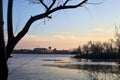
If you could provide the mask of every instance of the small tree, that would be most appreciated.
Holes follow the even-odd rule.
[[[49,53],[53,52],[52,51],[52,47],[50,46],[47,48],[49,49]]]
[[[77,51],[78,55],[79,54],[83,53],[81,51],[81,47],[79,46],[76,51]]]
[[[89,53],[89,49],[88,45],[84,44],[86,45],[83,45],[82,50],[83,53],[87,53],[88,54]]]
[[[119,27],[115,26],[115,35],[114,39],[110,39],[113,44],[114,44],[114,48],[113,52],[115,52],[120,53],[120,25]]]
[[[115,27],[115,39],[114,43],[115,43],[118,49],[118,53],[120,53],[120,27]]]
[[[88,43],[90,51],[95,54],[98,54],[102,53],[102,48],[103,50],[101,42],[95,42],[89,41]]]
[[[114,50],[113,47],[111,40],[110,42],[104,42],[103,45],[103,52],[108,53],[113,53]]]

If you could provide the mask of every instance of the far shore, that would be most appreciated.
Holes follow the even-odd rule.
[[[64,53],[58,53],[60,54],[56,53],[42,53],[28,52],[16,52],[18,53],[14,52],[12,53],[15,54],[39,54],[52,55],[57,54],[58,55],[62,54],[67,55],[75,55],[71,58],[75,58],[88,59],[120,59],[120,54],[118,53],[103,53],[99,54],[87,53],[78,54]]]
[[[95,54],[92,53],[91,55],[90,53],[88,54],[84,53],[86,54],[78,54],[73,57],[74,58],[78,58],[91,59],[120,59],[120,54],[118,53],[107,53]]]

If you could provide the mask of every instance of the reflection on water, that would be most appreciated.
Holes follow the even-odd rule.
[[[83,72],[86,76],[87,77],[91,80],[120,80],[120,67],[119,62],[120,62],[119,58],[118,60],[112,59],[114,60],[107,60],[103,59],[99,60],[95,59],[79,59],[71,58],[71,62],[61,61],[56,62],[59,63],[68,63],[66,64],[44,64],[43,66],[55,67],[62,68],[73,69],[77,69],[81,71],[82,71],[82,74]]]
[[[9,70],[10,68],[9,75],[9,80],[120,80],[120,60],[99,60],[81,59],[69,58],[73,55],[40,55],[36,54],[38,55],[18,54],[14,54],[12,59],[9,62]]]

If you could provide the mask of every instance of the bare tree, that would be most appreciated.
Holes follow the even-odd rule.
[[[13,0],[9,0],[8,4],[7,23],[8,37],[8,41],[6,46],[7,58],[7,59],[9,58],[11,53],[16,45],[25,35],[28,31],[32,23],[38,20],[45,18],[51,18],[51,16],[48,16],[51,14],[57,11],[65,9],[73,9],[79,7],[80,7],[88,1],[89,0],[82,0],[84,1],[80,0],[78,3],[74,4],[68,4],[74,0],[28,0],[35,4],[40,4],[45,8],[45,12],[38,14],[34,16],[31,16],[24,26],[24,28],[15,36],[14,37],[13,30],[13,23],[12,14]]]
[[[89,53],[89,49],[88,45],[84,44],[86,45],[83,45],[82,50],[82,52],[88,54]]]
[[[98,41],[96,42],[89,41],[88,43],[89,49],[92,53],[97,54],[98,54],[102,53],[102,49],[103,49],[102,47],[102,43]]]
[[[36,16],[31,16],[26,23],[23,28],[19,33],[15,35],[13,32],[13,18],[12,20],[13,16],[13,0],[8,0],[7,18],[7,31],[8,39],[5,47],[5,44],[3,32],[3,15],[2,0],[0,0],[0,80],[7,80],[8,72],[7,64],[6,64],[13,50],[16,45],[25,35],[28,31],[32,23],[33,23],[38,20],[45,18],[51,18],[53,17],[49,15],[57,11],[65,9],[72,9],[76,8],[81,7],[86,3],[89,1],[87,0],[78,0],[78,2],[76,3],[74,3],[74,0],[27,0],[35,4],[41,4],[45,9],[46,10],[42,13],[34,15]]]
[[[113,41],[117,47],[118,51],[116,52],[120,53],[120,25],[118,28],[116,25],[115,30],[115,40]]]
[[[113,53],[114,50],[113,45],[111,41],[107,41],[109,42],[104,42],[103,45],[103,52],[106,53]]]
[[[116,54],[116,52],[119,53],[120,53],[120,26],[118,27],[119,26],[115,26],[115,35],[114,39],[110,39],[111,43],[115,44],[114,45],[114,50],[113,50]]]
[[[3,4],[2,0],[0,0],[0,80],[7,80],[8,70],[7,64],[7,60],[5,50],[5,44],[4,37],[4,33],[3,30],[4,32],[3,27],[4,24],[3,19],[3,9],[2,2]]]

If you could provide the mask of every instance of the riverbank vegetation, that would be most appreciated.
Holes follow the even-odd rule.
[[[114,59],[119,58],[120,58],[120,27],[115,27],[115,35],[113,39],[109,39],[109,40],[104,42],[96,41],[88,41],[86,45],[85,43],[81,48],[80,46],[72,51],[71,53],[74,54],[76,54],[75,58],[103,58],[101,59],[110,58],[114,58],[112,59],[116,58]]]

